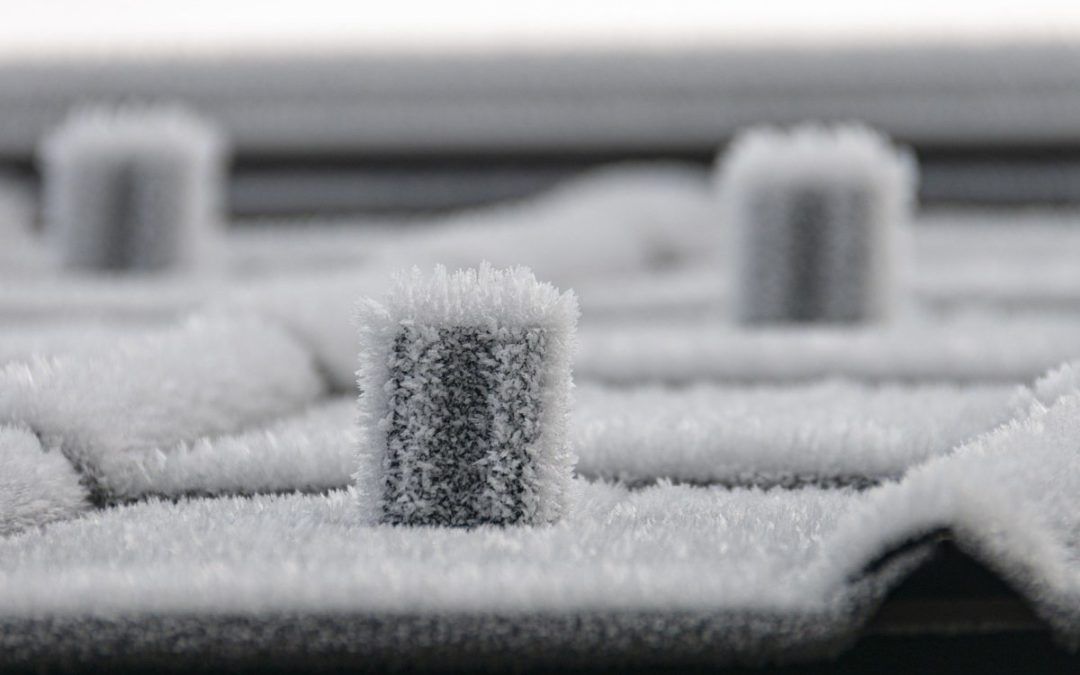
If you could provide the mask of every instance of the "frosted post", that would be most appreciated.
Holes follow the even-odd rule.
[[[564,512],[573,463],[566,436],[571,381],[570,366],[577,307],[574,296],[539,282],[525,269],[496,270],[487,265],[450,274],[441,266],[428,278],[417,272],[399,278],[383,305],[366,301],[361,308],[360,408],[361,429],[360,468],[357,477],[362,506],[370,520],[387,524],[468,527],[484,525],[534,525],[556,521]]]
[[[135,106],[111,108],[101,107],[77,111],[44,140],[41,155],[45,192],[46,230],[57,249],[62,267],[79,270],[124,270],[153,271],[205,269],[215,264],[216,239],[222,220],[225,161],[225,145],[214,127],[192,114],[172,107]]]
[[[742,323],[819,322],[868,322],[889,318],[895,308],[897,260],[901,229],[905,227],[914,198],[915,166],[910,155],[893,147],[885,137],[860,126],[823,127],[805,126],[786,132],[771,129],[753,130],[737,138],[719,168],[720,191],[726,223],[731,232],[733,257],[732,299],[735,318]]]
[[[0,171],[0,278],[23,275],[33,275],[43,271],[49,271],[44,250],[34,230],[35,208],[35,195],[25,179]]]

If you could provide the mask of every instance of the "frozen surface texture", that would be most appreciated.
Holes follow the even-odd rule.
[[[740,386],[701,385],[673,390],[655,386],[616,388],[588,385],[578,388],[572,427],[573,446],[579,456],[578,473],[587,477],[634,482],[670,479],[695,483],[749,484],[798,486],[802,484],[863,486],[899,477],[928,458],[945,455],[956,446],[1011,419],[1010,399],[1014,386],[866,385],[843,380],[812,384]]]
[[[228,274],[219,277],[79,276],[15,269],[0,287],[0,669],[10,654],[118,653],[134,644],[172,655],[212,641],[231,653],[258,653],[296,626],[311,630],[296,651],[366,648],[347,639],[365,626],[411,650],[417,644],[512,649],[540,634],[582,649],[707,650],[716,663],[775,661],[793,654],[823,654],[851,642],[891,588],[926,560],[941,533],[1020,593],[1064,645],[1080,644],[1078,457],[1080,301],[1075,215],[929,215],[914,237],[917,274],[905,283],[914,311],[874,325],[743,326],[729,319],[732,297],[723,229],[700,170],[603,173],[523,203],[404,223],[343,222],[332,234],[296,223],[227,236]],[[525,263],[582,297],[585,321],[574,335],[575,301],[519,270],[391,276],[407,264],[476,266],[483,257],[500,264]],[[579,388],[569,405],[571,362]]]
[[[361,356],[359,369],[361,436],[357,482],[364,511],[374,520],[392,524],[471,526],[487,524],[538,524],[556,521],[566,510],[567,488],[573,460],[565,435],[570,403],[570,363],[577,310],[575,297],[541,283],[526,269],[497,270],[483,264],[479,269],[449,273],[441,266],[428,278],[416,271],[400,278],[383,303],[365,302],[361,310]]]
[[[122,339],[92,352],[13,363],[0,370],[0,422],[22,426],[37,434],[46,450],[62,452],[78,468],[99,499],[107,501],[136,497],[147,491],[150,476],[144,468],[176,446],[209,435],[232,432],[297,411],[314,401],[325,389],[308,353],[284,332],[256,318],[203,316],[192,318],[170,331]]]
[[[355,489],[323,495],[152,501],[88,514],[82,518],[0,541],[0,614],[6,616],[121,616],[147,612],[159,615],[296,612],[445,613],[624,611],[711,611],[724,615],[716,637],[742,658],[802,640],[850,634],[917,559],[902,556],[885,568],[869,566],[887,553],[934,531],[951,530],[964,550],[1003,577],[1026,597],[1065,643],[1080,641],[1080,572],[1077,568],[1080,488],[1075,444],[1080,396],[1073,394],[925,464],[898,482],[863,492],[829,489],[776,490],[709,488],[662,483],[638,490],[574,480],[575,508],[550,527],[407,528],[376,526],[357,508]]]
[[[940,320],[912,320],[894,325],[851,327],[817,325],[795,330],[778,327],[764,327],[750,331],[716,320],[653,321],[624,324],[583,326],[575,371],[578,380],[596,380],[616,384],[721,382],[750,384],[795,382],[840,376],[866,382],[981,383],[1024,383],[1052,367],[1075,357],[1080,331],[1080,319],[1066,315],[1007,316],[991,313],[953,316]]]

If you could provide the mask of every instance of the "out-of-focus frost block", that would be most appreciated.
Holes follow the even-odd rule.
[[[802,126],[790,131],[755,129],[738,137],[721,163],[719,177],[724,216],[732,236],[733,308],[736,319],[744,323],[812,322],[863,322],[887,319],[896,307],[898,250],[914,199],[915,163],[910,154],[893,147],[885,137],[861,126]]]
[[[360,315],[361,346],[359,367],[361,441],[357,482],[362,507],[370,521],[388,524],[472,527],[483,525],[534,525],[553,522],[564,513],[574,459],[567,442],[573,340],[578,309],[575,297],[539,281],[525,268],[497,270],[487,266],[450,274],[442,266],[426,278],[417,271],[398,278],[384,303],[363,302]]]
[[[222,220],[225,161],[225,144],[213,125],[190,113],[173,107],[131,106],[90,108],[76,111],[45,140],[40,152],[44,177],[46,230],[57,248],[60,263],[68,269],[161,271],[205,269],[215,264],[218,233]]]

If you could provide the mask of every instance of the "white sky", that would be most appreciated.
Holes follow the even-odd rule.
[[[629,0],[526,1],[416,0],[91,0],[0,0],[0,58],[98,53],[128,54],[275,50],[280,49],[312,51],[546,49],[585,47],[741,46],[767,44],[856,44],[916,41],[1080,39],[1080,0],[989,0],[950,2],[943,0],[896,0],[884,8],[886,0],[739,0],[636,2]]]

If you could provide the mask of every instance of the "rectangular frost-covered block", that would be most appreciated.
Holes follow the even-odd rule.
[[[546,335],[541,329],[516,327],[491,330],[465,327],[445,328],[405,326],[395,340],[391,373],[391,417],[387,435],[384,518],[385,523],[472,526],[483,524],[512,524],[525,521],[525,486],[536,481],[528,448],[538,440],[541,422],[540,382]]]
[[[786,133],[773,130],[755,130],[738,137],[720,169],[721,194],[734,251],[733,305],[736,318],[745,323],[798,322],[861,322],[888,318],[896,308],[897,261],[914,189],[913,164],[910,157],[892,147],[886,139],[860,126],[833,128],[805,126]]]
[[[574,297],[539,282],[525,269],[501,271],[487,267],[450,274],[440,267],[431,278],[414,274],[400,279],[384,304],[366,303],[361,313],[362,344],[360,369],[361,445],[357,480],[362,506],[372,521],[397,525],[431,525],[461,527],[552,523],[564,512],[573,459],[565,441],[570,389],[570,352],[577,309]]]
[[[85,270],[133,270],[146,271],[202,269],[216,265],[216,241],[222,221],[225,160],[225,143],[211,123],[183,110],[164,106],[132,106],[111,108],[99,107],[77,110],[43,141],[41,152],[44,183],[46,228],[56,249],[58,261],[66,268]]]

